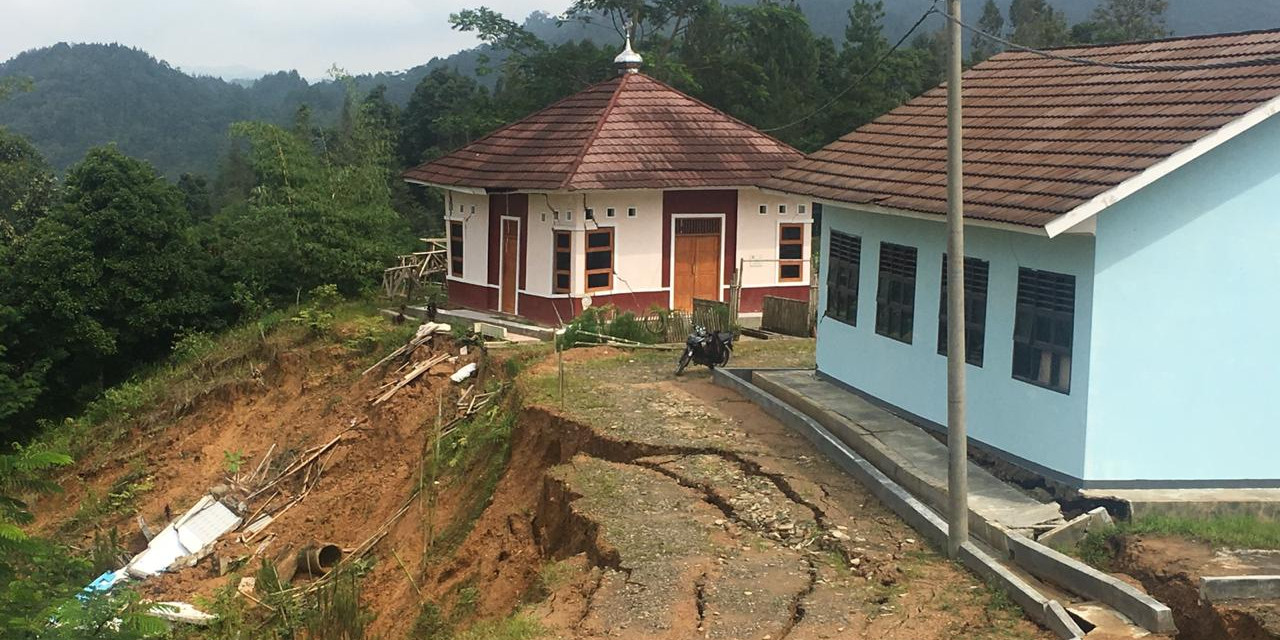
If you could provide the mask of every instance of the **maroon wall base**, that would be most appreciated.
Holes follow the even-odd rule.
[[[569,298],[552,298],[520,293],[518,305],[519,315],[543,325],[558,326],[562,321],[566,322],[577,315],[581,310],[580,300]]]
[[[655,292],[621,293],[609,295],[592,295],[592,306],[602,306],[611,304],[620,310],[638,313],[645,313],[655,306],[664,309],[669,309],[670,298],[668,291],[659,291]]]
[[[448,279],[447,284],[449,303],[460,306],[480,310],[496,310],[498,306],[498,290],[493,288],[463,282],[458,280]]]
[[[787,298],[805,301],[809,301],[809,285],[782,285],[776,286],[749,288],[744,287],[741,292],[741,297],[738,310],[743,313],[757,313],[763,311],[763,299],[766,295],[770,296]]]

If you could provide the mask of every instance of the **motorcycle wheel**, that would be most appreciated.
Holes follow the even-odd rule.
[[[687,348],[682,354],[675,370],[674,375],[679,376],[690,362],[692,356]]]
[[[732,353],[730,349],[725,348],[723,352],[723,357],[718,364],[722,368],[728,364]]]

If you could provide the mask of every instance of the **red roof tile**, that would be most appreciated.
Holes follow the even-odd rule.
[[[1055,50],[1058,54],[1124,64],[1180,66],[1258,61],[1252,65],[1190,70],[1130,70],[1078,64],[1023,52],[1005,52],[972,68],[963,75],[965,188],[966,218],[1041,227],[1280,96],[1280,30]],[[942,215],[946,213],[946,90],[944,84],[923,94],[788,167],[763,185],[767,188],[848,204],[874,204],[895,209]]]
[[[586,89],[445,156],[404,172],[405,179],[439,185],[490,189],[585,190],[754,186],[801,156],[797,150],[717,110],[643,74],[624,74]]]

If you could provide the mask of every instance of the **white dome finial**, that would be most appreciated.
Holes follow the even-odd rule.
[[[614,64],[620,74],[637,73],[643,62],[643,58],[632,49],[631,40],[630,27],[628,26],[625,42],[625,49],[615,57]]]

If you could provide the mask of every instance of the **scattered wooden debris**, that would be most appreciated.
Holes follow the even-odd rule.
[[[381,366],[399,356],[412,354],[418,347],[430,341],[433,335],[437,333],[446,333],[452,330],[449,324],[427,322],[419,326],[414,337],[385,357],[362,372],[361,376],[366,375]]]
[[[398,391],[412,382],[435,365],[445,361],[451,356],[448,353],[439,355],[420,363],[413,368],[410,372],[406,374],[389,389],[372,401],[371,405],[376,406],[384,402],[394,396]]]

